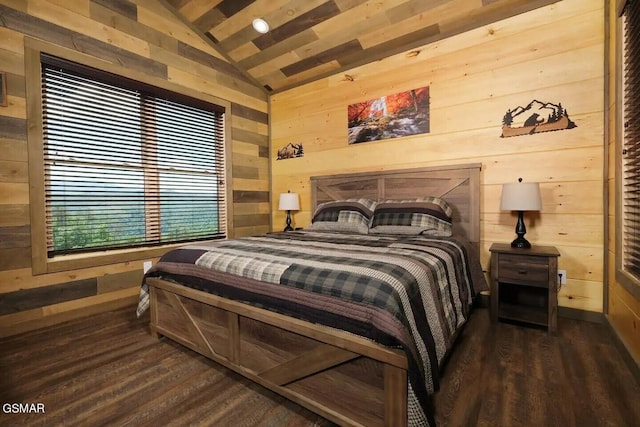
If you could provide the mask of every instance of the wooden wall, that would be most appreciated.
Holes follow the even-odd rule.
[[[603,311],[603,247],[604,57],[604,3],[596,0],[565,0],[554,4],[424,46],[415,54],[400,54],[312,83],[271,96],[271,157],[275,160],[276,150],[290,143],[303,144],[305,157],[272,161],[272,194],[291,190],[300,194],[302,209],[294,215],[295,226],[307,226],[310,220],[309,176],[357,171],[380,170],[470,162],[482,162],[481,215],[482,263],[488,268],[488,248],[494,242],[510,242],[514,237],[516,215],[499,210],[501,184],[519,179],[540,182],[544,207],[543,212],[526,216],[529,240],[536,244],[556,245],[561,253],[560,268],[568,271],[568,280],[559,293],[559,305],[598,313]],[[430,133],[398,139],[347,145],[347,105],[419,87],[430,86]],[[507,110],[526,105],[534,99],[562,104],[577,125],[575,129],[500,139],[502,119]],[[273,213],[274,229],[284,225],[284,214],[278,211],[274,196]]]
[[[608,69],[607,89],[610,96],[607,103],[608,115],[608,149],[607,176],[608,190],[607,217],[607,255],[606,262],[608,282],[607,293],[607,313],[609,321],[624,344],[639,364],[640,362],[640,300],[632,294],[621,284],[616,279],[616,213],[617,209],[616,200],[616,192],[620,191],[620,183],[615,179],[620,163],[617,159],[616,148],[620,134],[621,123],[618,116],[618,109],[620,105],[619,90],[621,63],[617,50],[618,41],[618,31],[620,23],[617,13],[616,6],[620,1],[608,0],[609,7],[608,50]]]
[[[53,274],[32,275],[27,140],[27,112],[24,51],[26,38],[34,38],[114,63],[128,64],[124,68],[144,72],[151,62],[157,78],[226,100],[231,104],[233,212],[231,235],[239,236],[269,231],[270,227],[268,136],[268,106],[266,94],[235,69],[190,27],[179,21],[156,0],[0,0],[0,70],[7,72],[8,107],[0,107],[0,337],[134,302],[139,291],[143,261],[118,262],[98,267],[77,269]]]

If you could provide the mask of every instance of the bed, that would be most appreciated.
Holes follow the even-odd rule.
[[[433,425],[433,415],[429,407],[430,395],[437,391],[439,372],[471,310],[474,296],[487,286],[479,264],[479,163],[450,166],[312,177],[311,184],[314,221],[310,228],[298,231],[187,245],[167,253],[145,276],[141,291],[138,315],[150,306],[152,334],[168,337],[192,349],[340,425],[367,426],[396,426]],[[394,216],[394,208],[423,207],[427,198],[432,233],[414,232],[420,223],[404,221],[405,213]],[[451,233],[438,232],[442,220],[431,213],[445,207]],[[368,219],[369,230],[353,229],[353,212]]]

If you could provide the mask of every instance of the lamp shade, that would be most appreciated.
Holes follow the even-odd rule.
[[[503,184],[500,210],[518,211],[542,211],[542,204],[539,185],[538,183],[527,183],[519,182],[517,183],[509,183]]]
[[[296,211],[300,209],[298,194],[294,193],[287,192],[289,193],[284,193],[280,194],[279,201],[279,210],[289,210]]]

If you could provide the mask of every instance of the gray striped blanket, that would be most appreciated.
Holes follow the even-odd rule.
[[[308,321],[345,330],[373,340],[381,344],[402,348],[406,353],[409,364],[408,401],[409,425],[433,425],[432,416],[428,409],[428,396],[437,390],[439,369],[457,334],[468,318],[473,297],[487,286],[477,257],[466,243],[457,238],[340,234],[324,232],[298,231],[188,245],[168,252],[144,277],[162,277],[190,287],[254,305]],[[137,315],[145,311],[149,303],[147,286],[143,281]]]

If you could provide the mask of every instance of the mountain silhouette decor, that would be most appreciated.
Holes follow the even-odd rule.
[[[561,103],[556,104],[548,102],[542,102],[534,99],[525,107],[519,106],[513,109],[509,109],[503,117],[501,138],[523,135],[528,135],[537,133],[575,128],[577,125],[570,119],[566,109],[562,107]]]
[[[303,144],[296,144],[290,143],[277,151],[277,160],[289,159],[290,158],[303,157],[304,155]]]

